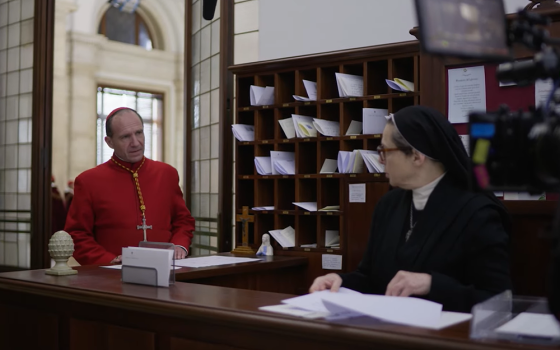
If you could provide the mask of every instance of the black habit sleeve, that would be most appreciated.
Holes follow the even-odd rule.
[[[492,206],[487,206],[478,210],[469,221],[465,229],[468,239],[464,242],[466,255],[465,259],[464,270],[461,274],[466,283],[462,283],[454,278],[436,271],[431,271],[432,281],[430,293],[424,298],[443,304],[445,310],[470,312],[473,305],[482,301],[507,289],[511,289],[511,284],[509,272],[508,253],[509,238],[503,227],[501,216]]]

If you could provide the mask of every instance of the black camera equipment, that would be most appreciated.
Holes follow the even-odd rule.
[[[544,28],[551,20],[535,12],[520,11],[508,30],[502,0],[416,0],[421,45],[424,50],[432,54],[479,59],[483,61],[509,61],[500,65],[497,71],[497,79],[504,83],[513,82],[519,85],[528,85],[539,79],[552,79],[552,87],[546,102],[538,108],[529,107],[527,111],[510,111],[505,105],[495,112],[471,112],[469,116],[470,151],[475,180],[481,188],[493,191],[527,191],[531,193],[560,192],[560,98],[556,93],[560,84],[560,68],[559,39],[550,37],[549,32]],[[560,205],[558,205],[552,228],[557,243],[553,249],[552,282],[549,305],[556,318],[560,320],[560,244]],[[536,52],[532,60],[512,61],[511,48],[514,43],[519,43]]]

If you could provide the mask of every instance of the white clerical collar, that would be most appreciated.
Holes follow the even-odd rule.
[[[439,177],[433,181],[426,185],[416,189],[412,189],[413,195],[413,200],[414,206],[416,210],[423,210],[430,196],[434,189],[444,176],[445,176],[446,172]]]

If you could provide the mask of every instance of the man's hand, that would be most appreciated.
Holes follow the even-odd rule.
[[[400,296],[407,297],[413,295],[425,295],[429,293],[431,288],[432,276],[424,273],[415,273],[400,270],[395,276],[388,285],[386,291],[386,296]]]
[[[176,246],[174,247],[175,253],[175,260],[183,259],[186,258],[186,253],[184,249],[180,247]]]
[[[120,255],[116,257],[109,263],[112,265],[121,264],[122,260],[122,256]]]
[[[339,289],[342,283],[342,279],[339,275],[334,273],[331,273],[326,275],[322,276],[316,278],[313,283],[309,290],[310,293],[323,290],[330,289],[331,292],[338,292]]]

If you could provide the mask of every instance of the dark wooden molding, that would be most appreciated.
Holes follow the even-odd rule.
[[[229,67],[232,72],[239,75],[248,74],[258,74],[264,72],[283,70],[292,70],[309,66],[327,66],[333,64],[337,65],[339,62],[344,61],[350,64],[352,60],[360,61],[374,56],[376,60],[382,60],[390,57],[394,58],[400,54],[406,55],[412,53],[417,53],[419,49],[419,44],[416,39],[411,41],[353,49],[292,57],[267,61],[262,61],[255,63],[242,64]]]
[[[233,202],[232,198],[233,170],[233,144],[231,126],[233,123],[233,110],[234,106],[233,91],[234,82],[233,73],[227,68],[233,64],[234,0],[222,0],[220,3],[220,98],[219,109],[220,117],[219,126],[220,140],[219,161],[220,173],[219,177],[218,240],[218,252],[230,251],[232,248],[232,214]]]
[[[55,10],[55,0],[35,0],[34,29],[33,79],[32,136],[32,160],[31,239],[31,268],[36,269],[50,266],[50,258],[48,252],[48,242],[51,232],[51,165],[52,143],[52,113],[53,79],[54,30]]]
[[[191,109],[192,88],[191,79],[192,51],[191,45],[192,43],[192,0],[185,0],[185,18],[184,57],[184,68],[183,95],[184,101],[183,108],[184,134],[183,177],[183,192],[184,199],[188,208],[191,209],[191,191],[192,171],[191,160],[192,144],[191,139],[192,129],[190,113]]]

